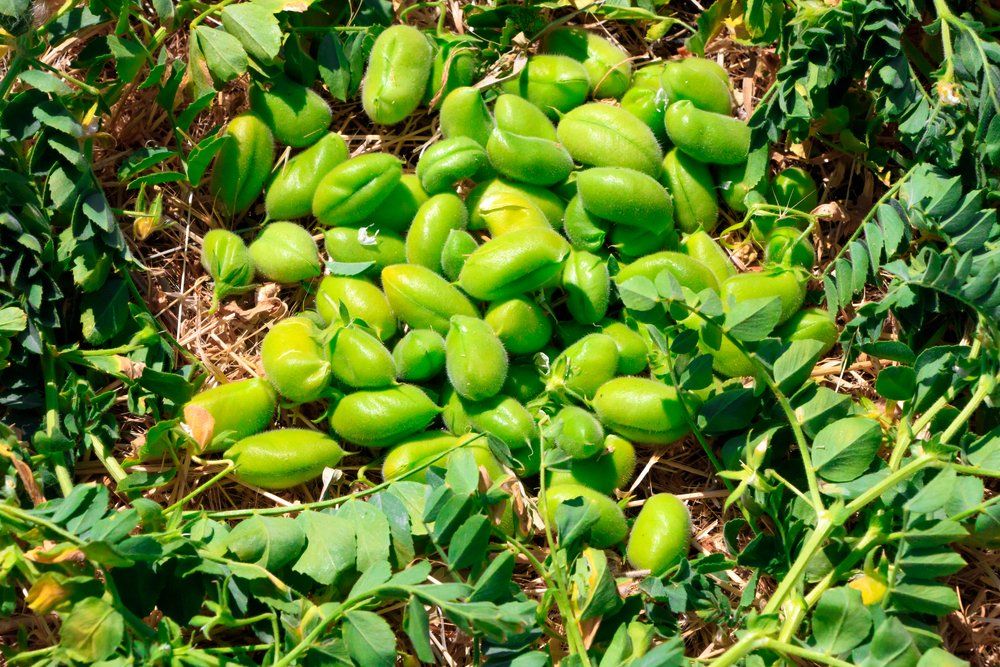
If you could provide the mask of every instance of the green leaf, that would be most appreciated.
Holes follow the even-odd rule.
[[[201,26],[194,28],[193,41],[198,47],[213,78],[220,83],[227,83],[246,72],[248,64],[247,54],[238,39],[223,30]],[[196,67],[194,62],[191,67]]]
[[[764,297],[766,298],[751,299],[734,303],[726,314],[724,328],[734,337],[739,340],[749,342],[758,341],[768,336],[777,324],[780,318],[781,310],[780,300],[776,297]]]
[[[29,0],[0,0],[0,15],[18,18],[20,17],[29,11]]]
[[[659,295],[653,282],[644,276],[637,276],[627,280],[617,287],[623,303],[628,310],[647,311],[653,309],[658,301]]]
[[[237,524],[227,537],[226,546],[240,561],[259,565],[270,571],[274,572],[299,558],[305,544],[306,536],[301,523],[291,518],[255,515]]]
[[[75,604],[61,627],[59,644],[75,659],[88,664],[99,662],[111,656],[124,639],[124,618],[109,603],[100,598],[86,598]]]
[[[82,211],[90,220],[102,230],[109,233],[113,231],[116,227],[116,220],[109,204],[103,192],[99,190],[93,190],[84,196],[82,202]]]
[[[337,100],[346,101],[351,94],[351,73],[350,64],[339,37],[335,32],[331,31],[324,36],[318,48],[317,62],[321,78],[332,96]]]
[[[482,601],[490,601],[494,602],[508,595],[512,587],[513,575],[516,559],[513,553],[509,551],[503,551],[494,558],[476,581],[472,592],[469,597],[469,601],[473,602]]]
[[[487,549],[491,532],[491,524],[485,516],[478,514],[470,517],[455,531],[448,548],[448,560],[452,569],[463,569],[483,560],[483,555]]]
[[[325,585],[331,585],[341,573],[351,570],[355,566],[357,545],[354,528],[347,519],[322,512],[307,511],[299,514],[295,521],[300,524],[306,537],[306,547],[292,568],[293,571],[309,577],[318,583]]]
[[[966,561],[956,552],[948,548],[938,549],[909,550],[898,561],[900,571],[905,573],[909,577],[920,579],[932,579],[940,577],[945,577],[958,572],[966,565]]]
[[[115,278],[106,282],[98,291],[86,295],[82,298],[80,319],[83,335],[86,341],[93,345],[98,345],[107,341],[122,331],[129,319],[128,307],[130,296],[127,285],[123,280]]]
[[[575,608],[579,609],[581,621],[612,614],[620,608],[622,603],[613,574],[608,566],[607,557],[603,551],[587,547],[575,562],[572,580]]]
[[[882,432],[880,424],[876,420],[860,417],[850,417],[836,421],[823,429],[816,435],[811,448],[812,462],[821,478],[838,483],[850,481],[862,475],[872,463],[882,442]]]
[[[109,49],[115,60],[118,78],[124,81],[131,81],[135,79],[146,62],[147,52],[139,42],[128,39],[123,39],[114,34],[107,37]]]
[[[812,621],[813,634],[816,641],[816,648],[830,655],[838,655],[846,652],[861,644],[867,637],[872,625],[871,614],[863,604],[860,592],[846,587],[838,587],[826,591],[817,602]]]
[[[887,617],[876,629],[871,642],[868,656],[860,665],[864,667],[914,667],[919,659],[919,652],[914,643],[913,638],[899,619],[894,617]]]
[[[957,657],[938,647],[934,647],[924,653],[917,664],[917,667],[968,667],[970,663]]]
[[[345,614],[343,635],[349,654],[356,664],[368,667],[391,667],[395,664],[396,644],[395,634],[387,622],[375,613],[367,611],[350,611]]]
[[[943,616],[959,609],[961,605],[956,592],[951,586],[932,582],[925,583],[898,583],[890,590],[890,608],[899,609],[921,614],[931,614],[937,616]]]
[[[22,309],[15,307],[8,307],[0,309],[0,336],[9,337],[25,330],[27,326],[27,315]]]
[[[258,4],[251,2],[226,6],[221,13],[221,21],[226,31],[238,39],[248,54],[265,64],[273,61],[280,51],[282,35],[278,22],[272,12]]]
[[[774,378],[782,392],[791,393],[805,382],[809,377],[811,372],[823,349],[823,343],[815,340],[796,340],[791,342],[789,348],[775,361],[773,369]]]
[[[127,158],[118,171],[118,177],[122,180],[127,180],[140,173],[171,158],[176,155],[175,151],[169,148],[161,146],[151,146],[138,149]]]
[[[916,389],[916,374],[913,368],[906,366],[890,366],[882,369],[876,379],[875,388],[877,393],[888,400],[904,401],[909,400],[913,395]]]
[[[953,468],[947,467],[940,472],[904,505],[904,509],[915,514],[931,514],[942,508],[955,490],[957,481],[957,474]]]
[[[458,495],[468,495],[476,492],[479,484],[479,472],[478,465],[471,451],[467,448],[461,448],[449,455],[446,471],[445,480],[449,487]]]
[[[395,558],[395,567],[401,567],[413,560],[415,553],[410,517],[407,507],[396,495],[384,491],[369,497],[368,502],[381,510],[388,520],[392,547]]]
[[[359,597],[370,593],[384,584],[389,581],[392,575],[390,566],[388,561],[377,561],[371,565],[368,569],[364,570],[362,574],[354,584],[350,591],[349,598]]]
[[[214,134],[201,140],[190,152],[184,162],[187,180],[191,185],[198,186],[215,155],[226,142],[226,135]]]
[[[428,616],[423,604],[414,595],[408,602],[404,619],[404,629],[412,644],[417,657],[422,663],[433,663],[435,659],[429,639],[430,633]]]
[[[18,77],[22,82],[43,92],[60,96],[67,96],[73,94],[74,89],[52,73],[36,69],[29,69],[20,73]]]
[[[375,563],[388,562],[390,546],[390,530],[387,518],[377,507],[361,500],[353,499],[341,506],[335,515],[345,519],[355,528],[357,544],[357,570],[364,572]]]

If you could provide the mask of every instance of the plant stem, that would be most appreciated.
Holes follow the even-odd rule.
[[[760,643],[760,648],[768,649],[783,654],[802,658],[818,664],[829,665],[833,667],[853,667],[854,663],[850,663],[811,649],[786,642],[768,638],[763,638]]]
[[[55,375],[55,350],[46,343],[44,348],[42,364],[46,413],[45,418],[45,434],[51,439],[59,429],[58,390]],[[62,451],[49,453],[62,494],[66,497],[71,492],[74,484],[68,469],[65,456]]]
[[[114,480],[119,485],[128,475],[116,458],[108,452],[103,441],[99,438],[89,433],[86,437],[99,460],[101,460],[110,475]]]

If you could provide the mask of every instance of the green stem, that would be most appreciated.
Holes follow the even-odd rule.
[[[833,657],[821,652],[786,642],[768,638],[763,638],[760,643],[760,648],[771,650],[786,655],[802,658],[818,664],[827,665],[834,667],[853,667],[854,663],[847,662]]]
[[[942,444],[950,442],[951,438],[955,436],[961,428],[967,426],[968,422],[972,415],[979,406],[992,392],[995,388],[997,379],[995,376],[984,376],[980,377],[976,390],[969,401],[942,434],[941,439]]]
[[[41,527],[48,531],[77,546],[83,546],[86,542],[73,534],[63,529],[50,521],[29,513],[16,506],[0,504],[0,515],[6,515],[10,518],[23,522]]]
[[[86,437],[99,460],[101,460],[110,475],[114,480],[119,485],[128,475],[114,456],[109,453],[103,441],[99,438],[89,433]]]
[[[747,655],[760,648],[761,644],[765,639],[758,634],[750,632],[746,634],[730,647],[721,655],[711,662],[711,667],[731,667],[739,662]]]
[[[182,508],[188,502],[226,476],[236,467],[233,461],[227,459],[223,459],[219,462],[225,462],[226,466],[204,483],[194,489],[186,495],[164,510],[165,513],[172,513]]]
[[[45,432],[51,439],[59,428],[58,389],[55,374],[55,350],[46,343],[43,353],[42,366],[44,385],[45,409]],[[68,469],[64,452],[50,452],[56,477],[63,495],[68,496],[74,486],[72,477]]]

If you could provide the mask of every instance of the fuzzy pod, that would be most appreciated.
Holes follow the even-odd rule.
[[[431,194],[452,192],[455,183],[468,179],[479,181],[492,175],[492,169],[484,147],[468,137],[456,137],[433,143],[422,153],[417,165],[416,172],[424,189]]]
[[[595,394],[591,404],[602,424],[610,430],[635,443],[665,445],[675,442],[690,432],[676,389],[661,381],[640,377],[626,376],[612,379],[602,385]]]
[[[376,211],[400,181],[402,176],[402,165],[397,157],[384,153],[369,153],[352,158],[334,167],[318,184],[312,203],[313,215],[322,223],[329,226],[348,226],[364,220]]]
[[[442,135],[447,139],[459,137],[468,137],[485,147],[495,125],[492,115],[488,109],[479,91],[471,87],[461,87],[452,91],[445,97],[440,109],[439,120]]]
[[[633,568],[640,570],[649,570],[653,576],[660,576],[682,561],[690,546],[692,528],[690,515],[684,503],[674,495],[667,493],[660,493],[647,498],[633,524],[626,548],[627,557]]]
[[[395,335],[397,328],[396,316],[386,294],[375,285],[363,279],[339,276],[327,276],[322,279],[316,295],[316,309],[327,324],[338,322],[347,324],[343,316],[344,310],[348,319],[360,320],[369,326],[382,341],[390,340]]]
[[[498,98],[494,107],[496,125],[487,143],[486,148],[489,159],[496,171],[514,180],[542,186],[553,185],[566,179],[573,169],[572,157],[557,141],[555,128],[542,111],[529,102],[513,95],[505,94]]]
[[[811,212],[818,204],[819,197],[816,183],[808,172],[799,167],[791,167],[778,172],[770,182],[767,198],[772,204],[805,212]]]
[[[446,239],[441,254],[441,267],[443,275],[450,281],[456,281],[469,255],[477,249],[479,245],[475,238],[465,230],[451,230]]]
[[[326,353],[319,341],[320,331],[312,321],[302,316],[296,316],[280,321],[269,330],[262,341],[260,356],[265,375],[281,396],[295,403],[306,403],[320,399],[331,382],[331,367]]]
[[[810,271],[815,261],[815,253],[813,245],[808,235],[794,227],[775,227],[767,236],[764,246],[765,264],[793,267],[797,266]]]
[[[604,220],[586,210],[579,195],[575,195],[567,204],[563,224],[563,230],[575,250],[593,252],[599,251],[603,247],[608,235],[608,230],[611,226],[610,221]]]
[[[489,301],[505,299],[542,288],[558,277],[569,250],[569,245],[561,235],[549,228],[528,228],[516,234],[509,234],[493,238],[475,250],[468,258],[460,273],[458,281],[463,290],[475,298]]]
[[[674,148],[663,159],[663,171],[662,180],[672,195],[674,207],[674,218],[678,228],[687,234],[701,229],[710,232],[715,228],[719,217],[719,211],[713,178],[707,166]]]
[[[500,480],[504,475],[502,467],[489,450],[484,438],[472,434],[460,437],[439,431],[429,431],[404,440],[393,447],[385,457],[382,468],[383,479],[387,480],[404,478],[412,482],[426,483],[427,468],[416,469],[438,457],[430,466],[447,470],[451,454],[440,456],[452,448],[462,448],[471,452],[476,463],[487,471],[492,480]]]
[[[661,85],[670,101],[689,100],[696,108],[715,113],[729,115],[732,109],[731,83],[728,75],[724,69],[714,61],[696,57],[688,57],[683,59],[667,61],[664,65],[661,77]]]
[[[746,161],[749,153],[751,133],[747,123],[730,116],[698,109],[689,101],[684,100],[671,104],[667,109],[665,116],[665,126],[670,140],[676,147],[702,163],[728,165],[736,165]]]
[[[539,443],[539,432],[537,423],[531,414],[518,399],[501,393],[483,400],[476,401],[465,398],[452,389],[445,391],[443,419],[448,429],[457,435],[471,431],[490,435],[504,443],[512,453],[520,451],[519,459],[523,459],[526,447],[537,448]]]
[[[209,190],[222,212],[231,217],[248,210],[262,191],[271,171],[275,155],[274,139],[270,129],[257,115],[246,113],[237,116],[230,121],[224,133],[225,140],[215,159],[209,184]]]
[[[605,320],[602,324],[601,333],[610,337],[615,343],[619,354],[617,370],[617,375],[635,375],[647,369],[649,350],[645,340],[638,332],[632,329],[626,323],[615,320]]]
[[[698,230],[687,235],[681,242],[680,251],[705,265],[715,277],[717,282],[720,283],[736,273],[736,268],[729,256],[722,248],[709,234],[702,230]]]
[[[291,220],[311,215],[313,198],[318,185],[327,172],[337,165],[347,160],[349,153],[344,139],[338,133],[328,133],[308,148],[288,160],[279,170],[268,187],[265,199],[265,209],[269,219],[284,220]]]
[[[577,177],[577,189],[584,208],[593,215],[620,225],[638,227],[653,232],[673,228],[673,203],[669,192],[655,179],[647,174],[624,167],[594,167],[580,172]]]
[[[738,274],[729,278],[720,285],[720,295],[724,308],[729,308],[731,303],[739,303],[747,300],[774,297],[779,299],[781,310],[778,324],[785,322],[795,314],[802,305],[806,292],[806,283],[804,272],[774,268],[759,272]]]
[[[587,459],[596,456],[604,447],[605,432],[602,425],[594,415],[581,407],[570,405],[562,408],[553,418],[547,430],[546,435],[550,442],[560,449],[573,459]]]
[[[445,370],[445,341],[442,335],[430,329],[413,329],[408,332],[398,341],[393,349],[392,354],[399,379],[408,382],[425,382],[438,376]]]
[[[389,302],[398,317],[412,329],[432,329],[442,335],[448,333],[451,316],[458,315],[477,318],[479,314],[476,308],[463,293],[440,275],[425,267],[413,264],[399,264],[386,267],[381,274],[382,284]]]
[[[712,367],[715,372],[725,377],[734,378],[752,376],[757,373],[757,368],[752,360],[728,338],[720,335],[715,327],[708,324],[698,313],[693,313],[679,322],[683,326],[699,333],[699,349],[704,353],[712,357]]]
[[[257,272],[265,278],[274,282],[285,284],[293,284],[314,278],[322,274],[318,248],[310,233],[304,227],[292,222],[279,221],[270,223],[264,227],[255,241],[250,244],[249,251]]]
[[[670,101],[660,82],[660,78],[663,70],[663,63],[646,66],[636,71],[633,77],[631,86],[621,98],[621,107],[632,114],[644,123],[654,134],[661,145],[667,141],[666,132],[664,124],[664,117],[666,109]]]
[[[827,311],[818,308],[802,309],[796,313],[774,331],[774,334],[782,340],[788,342],[803,340],[814,340],[821,343],[820,356],[825,355],[833,348],[839,337],[839,331],[833,316]]]
[[[673,250],[677,248],[678,242],[677,232],[672,227],[651,231],[639,227],[624,225],[617,225],[612,228],[610,238],[610,246],[616,250],[620,261],[626,263],[638,260],[648,255],[666,250]]]
[[[252,435],[237,442],[225,452],[225,457],[235,462],[234,477],[245,484],[271,490],[287,489],[319,477],[324,469],[336,466],[343,457],[343,451],[335,440],[322,433],[307,429],[285,428]]]
[[[508,374],[502,389],[502,394],[515,399],[524,404],[539,396],[545,389],[545,383],[540,373],[532,361],[522,363],[511,363],[508,370]]]
[[[576,484],[585,486],[607,495],[613,495],[614,491],[625,487],[632,479],[636,463],[636,453],[632,443],[614,434],[605,436],[602,452],[592,457],[583,459],[574,459],[570,461],[567,469],[548,469],[547,474],[547,487],[568,484]]]
[[[577,107],[586,101],[589,91],[589,81],[587,71],[580,62],[566,56],[542,54],[529,57],[518,76],[502,85],[503,92],[522,97],[538,107],[555,121],[561,114]]]
[[[585,506],[595,512],[598,518],[589,530],[586,540],[590,546],[600,549],[613,547],[624,540],[628,532],[628,525],[622,509],[613,499],[591,488],[581,485],[569,483],[556,485],[546,489],[544,500],[544,508],[547,524],[556,527],[556,516],[558,508],[562,503],[576,499],[581,499]]]
[[[417,175],[413,173],[404,173],[397,184],[390,190],[388,194],[380,203],[374,212],[370,213],[360,224],[373,227],[378,230],[389,231],[400,235],[404,235],[420,207],[428,200],[429,195],[423,188]],[[360,223],[351,223],[354,227]]]
[[[356,445],[374,448],[386,447],[425,429],[440,412],[440,408],[417,386],[406,384],[401,384],[390,388],[358,391],[342,397],[334,409],[330,418],[331,427],[341,438]]]
[[[473,83],[477,66],[477,50],[468,36],[462,36],[451,33],[437,34],[431,73],[425,93],[423,103],[430,108],[438,108],[446,97],[454,90],[469,86]]]
[[[274,83],[268,91],[256,85],[252,87],[249,94],[250,107],[271,129],[275,139],[279,142],[292,147],[303,147],[311,145],[321,138],[328,129],[332,120],[332,113],[330,107],[322,97],[312,89],[282,77]]]
[[[399,123],[415,111],[423,99],[433,66],[434,51],[426,36],[417,29],[407,25],[395,25],[386,29],[376,38],[369,56],[368,66],[362,86],[362,105],[369,118],[378,125],[393,125]]]
[[[365,271],[365,275],[378,274],[386,266],[406,261],[404,240],[391,232],[373,232],[367,228],[356,229],[341,227],[336,227],[325,231],[324,246],[331,260],[343,263],[358,263],[371,262],[372,266]]]
[[[594,324],[604,317],[608,309],[610,297],[610,279],[607,262],[594,254],[584,251],[571,251],[564,265],[562,276],[562,286],[567,295],[566,306],[574,320],[583,324]]]
[[[552,191],[542,187],[495,178],[477,185],[468,195],[467,199],[470,215],[469,228],[474,230],[487,229],[491,236],[497,236],[512,230],[530,226],[550,226],[557,229],[561,224],[566,204]]]
[[[486,321],[499,338],[508,352],[513,355],[528,355],[542,350],[550,341],[553,333],[552,324],[543,309],[535,301],[521,296],[491,303],[484,317]]]
[[[434,195],[420,207],[407,233],[405,244],[407,262],[423,266],[442,274],[442,253],[449,234],[453,231],[466,229],[468,221],[468,213],[465,203],[456,195],[452,193]]]
[[[581,62],[587,71],[591,93],[594,98],[620,98],[630,86],[632,71],[629,56],[626,52],[606,39],[594,33],[581,28],[571,28],[563,27],[550,31],[544,40],[544,47],[547,52],[565,55]]]
[[[269,382],[261,378],[251,378],[216,386],[202,391],[192,397],[183,407],[183,421],[201,451],[217,451],[220,444],[224,444],[229,441],[215,438],[228,432],[233,440],[238,440],[264,430],[272,421],[276,407],[276,394]]]
[[[576,162],[588,166],[625,167],[639,171],[655,178],[660,174],[663,153],[655,135],[642,121],[623,108],[602,103],[588,103],[567,113],[560,119],[557,129],[557,137]]]
[[[547,386],[551,390],[565,390],[585,399],[591,399],[599,387],[617,374],[619,361],[618,347],[612,338],[602,333],[592,333],[582,337],[567,347],[552,361]]]
[[[715,292],[719,292],[719,285],[713,273],[701,262],[687,255],[672,251],[664,251],[648,255],[622,267],[615,279],[620,284],[638,275],[654,281],[663,270],[669,272],[682,287],[686,287],[697,293],[705,289],[709,289]]]
[[[748,163],[744,161],[734,165],[719,165],[715,167],[716,180],[721,198],[732,211],[742,214],[748,210],[748,197],[764,201],[764,191],[766,184],[766,178],[753,181],[747,175]]]
[[[299,558],[306,547],[306,535],[300,522],[288,517],[276,517],[256,515],[237,523],[220,541],[229,552],[240,562],[257,564],[270,572],[278,572]],[[251,463],[262,463],[270,460],[271,447],[262,448],[260,442],[254,447],[255,453],[247,457]],[[212,539],[213,546],[219,543]],[[258,458],[263,453],[265,458]]]
[[[395,382],[397,370],[391,353],[378,338],[358,327],[349,326],[340,328],[333,333],[329,343],[329,356],[333,375],[336,380],[347,387],[366,389],[376,389],[390,386]]]
[[[213,279],[213,309],[220,300],[233,293],[242,291],[252,284],[254,275],[254,265],[247,246],[239,236],[227,230],[213,229],[206,233],[202,243],[201,260],[203,266]]]
[[[499,392],[505,379],[508,367],[507,351],[491,327],[484,320],[474,317],[456,315],[451,318],[449,330],[445,338],[446,370],[450,383],[462,397],[472,400],[482,400],[493,396]]]

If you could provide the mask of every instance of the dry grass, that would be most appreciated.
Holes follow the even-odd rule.
[[[261,374],[258,355],[261,339],[272,323],[309,304],[309,288],[281,288],[270,283],[226,303],[219,312],[209,315],[211,284],[198,262],[202,235],[226,222],[215,214],[206,190],[189,191],[168,184],[157,189],[163,196],[166,227],[143,241],[128,233],[130,249],[143,268],[132,273],[161,326],[219,382]],[[704,553],[727,553],[721,527],[733,514],[722,509],[726,491],[696,441],[689,439],[669,449],[643,452],[631,490],[633,508],[654,492],[679,493],[688,503],[694,523],[696,549]],[[823,200],[831,214],[814,239],[820,262],[829,260],[882,191],[882,186],[865,167],[841,153],[821,151],[817,146],[776,147],[772,159],[777,166],[804,165],[823,180]],[[941,628],[947,646],[980,666],[1000,664],[1000,583],[997,554],[965,549],[970,566],[953,579],[964,608],[943,621]],[[97,153],[98,172],[114,206],[127,210],[135,207],[136,192],[125,188],[115,175],[123,160],[141,146],[173,144],[169,119],[153,98],[156,92],[131,89],[105,120],[104,127],[115,143]],[[398,155],[412,168],[421,149],[436,136],[435,115],[419,113],[388,133],[372,127],[356,103],[334,103],[334,126],[348,141],[352,155],[380,149]],[[721,62],[732,75],[740,116],[747,117],[772,81],[779,61],[772,51],[748,48],[725,38],[712,42],[707,55]],[[323,485],[318,481],[283,493],[269,493],[225,479],[197,499],[193,506],[211,509],[266,507],[320,499]],[[656,58],[669,58],[680,51],[679,32],[649,44],[639,26],[591,21],[588,26],[617,40],[633,55],[636,67]],[[863,357],[846,369],[841,358],[834,356],[820,363],[813,376],[836,390],[875,399],[873,362]],[[190,135],[195,141],[214,131],[246,107],[246,82],[241,80],[227,87],[195,122]],[[709,657],[721,652],[733,639],[729,630],[692,615],[680,620],[689,655]],[[471,644],[448,622],[432,616],[433,642],[443,664],[469,664]],[[215,468],[184,458],[173,482],[151,493],[155,501],[174,502],[213,474]],[[364,451],[346,458],[343,477],[326,490],[326,498],[362,487],[355,478],[373,457]],[[725,238],[740,269],[753,269],[758,257],[738,230]],[[126,417],[118,455],[123,455],[151,424],[141,419]],[[736,570],[717,579],[735,601],[747,583],[748,572]],[[544,585],[527,566],[518,570],[517,582],[529,595],[540,596]],[[80,477],[108,481],[98,461],[84,461],[77,470]],[[239,232],[258,226],[264,215],[258,207],[234,223]],[[459,2],[448,3],[447,20],[452,31],[463,32]],[[282,423],[308,425],[314,415],[286,409],[281,416]],[[185,36],[177,34],[168,45],[173,53],[186,54]],[[428,8],[410,16],[432,24],[437,19]],[[764,600],[773,586],[760,583],[757,599]],[[156,470],[160,466],[144,465],[137,469]]]

